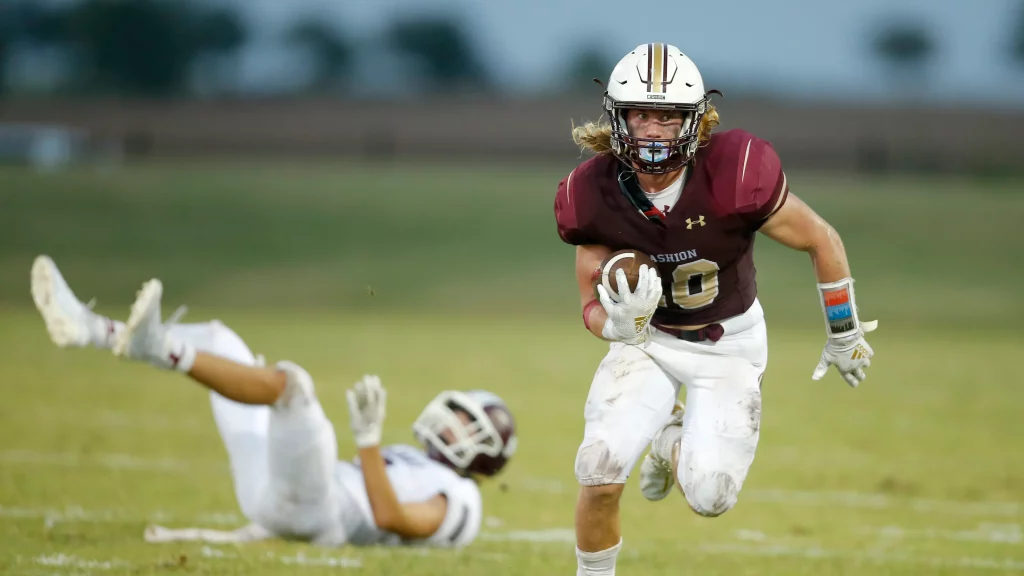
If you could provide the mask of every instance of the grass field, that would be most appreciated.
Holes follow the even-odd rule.
[[[447,165],[191,164],[43,175],[0,168],[0,335],[5,399],[0,408],[0,574],[310,574],[346,571],[365,574],[573,574],[572,518],[576,489],[571,465],[582,430],[582,405],[603,346],[581,328],[571,272],[572,249],[558,242],[551,210],[554,186],[570,167],[482,166],[459,172]],[[759,453],[736,508],[713,521],[692,515],[679,497],[649,504],[632,481],[623,504],[624,547],[618,574],[992,574],[1024,572],[1024,426],[1024,379],[1014,361],[1024,342],[1021,298],[1024,204],[1021,183],[790,175],[794,189],[840,229],[851,256],[863,318],[881,320],[871,342],[877,354],[865,385],[852,391],[833,373],[821,383],[809,380],[823,343],[821,315],[807,258],[758,240],[759,292],[769,321],[770,351]],[[323,550],[284,542],[248,546],[148,545],[141,538],[145,524],[239,526],[225,458],[203,392],[187,381],[92,350],[59,350],[51,345],[28,295],[28,271],[37,253],[50,253],[82,299],[99,298],[98,310],[122,318],[140,282],[155,275],[165,280],[165,312],[187,303],[191,321],[219,317],[270,359],[289,358],[309,368],[339,433],[341,455],[352,454],[342,390],[365,371],[379,372],[390,392],[385,442],[411,441],[410,421],[439,388],[486,387],[504,396],[519,417],[520,451],[501,480],[484,485],[486,525],[480,541],[462,552],[378,549]]]

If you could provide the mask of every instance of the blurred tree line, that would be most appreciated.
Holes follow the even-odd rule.
[[[15,51],[25,51],[44,56],[51,65],[62,70],[59,90],[90,94],[108,93],[152,96],[177,94],[187,91],[190,79],[197,68],[228,58],[238,52],[248,39],[245,27],[235,13],[222,9],[204,8],[183,2],[141,0],[127,1],[92,0],[78,3],[50,4],[36,0],[6,0],[0,3],[0,66],[7,68]]]
[[[84,0],[76,2],[50,3],[39,0],[0,0],[0,94],[6,91],[7,68],[17,54],[30,54],[45,61],[48,67],[61,70],[54,92],[82,94],[110,94],[153,97],[174,96],[194,93],[199,77],[222,79],[212,83],[227,91],[241,51],[252,38],[244,20],[234,11],[189,0]],[[404,17],[393,21],[373,43],[373,48],[385,47],[414,75],[414,81],[426,89],[460,87],[485,90],[491,85],[486,65],[478,58],[471,39],[457,20],[443,16]],[[307,85],[300,90],[317,91],[344,90],[354,70],[360,45],[331,22],[311,17],[294,22],[279,41],[304,55],[312,70]]]
[[[884,24],[871,28],[869,39],[872,53],[878,60],[894,90],[920,90],[927,87],[931,65],[940,48],[940,39],[920,19],[910,18],[890,17]],[[1004,41],[996,40],[996,49],[1003,52],[1001,60],[1005,61],[1018,70],[1024,73],[1024,1],[1020,1],[1007,20],[1007,34]]]
[[[85,0],[55,2],[51,0],[0,0],[0,95],[9,90],[10,65],[18,56],[33,55],[33,71],[51,70],[48,91],[60,93],[162,97],[195,94],[204,90],[225,93],[233,91],[242,49],[251,41],[250,30],[238,13],[194,0]],[[413,15],[397,18],[374,38],[357,40],[335,23],[309,16],[293,23],[277,41],[302,55],[310,70],[306,83],[297,90],[308,92],[343,92],[348,90],[361,58],[370,52],[388,54],[387,68],[401,67],[412,89],[482,91],[495,88],[488,68],[474,48],[474,40],[456,17]],[[907,91],[924,88],[940,42],[920,20],[890,18],[869,30],[869,46],[894,90]],[[615,59],[596,46],[584,46],[566,65],[562,84],[587,89],[593,77],[605,78]],[[1010,22],[1005,53],[1018,68],[1024,71],[1024,1]]]

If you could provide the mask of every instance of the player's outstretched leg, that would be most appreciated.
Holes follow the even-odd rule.
[[[148,363],[161,368],[179,371],[228,399],[245,404],[273,405],[284,390],[286,383],[284,374],[274,369],[246,365],[201,351],[191,342],[170,331],[161,318],[162,283],[156,278],[145,283],[139,292],[123,331],[114,342],[113,351],[116,356]]]
[[[143,284],[124,329],[112,348],[116,355],[167,369],[180,371],[229,400],[240,403],[269,406],[267,438],[266,477],[251,519],[278,535],[312,540],[325,544],[343,544],[345,536],[340,526],[337,488],[333,481],[333,470],[338,459],[334,429],[316,398],[312,379],[305,370],[292,362],[280,362],[274,367],[262,367],[243,364],[198,350],[192,342],[182,337],[182,330],[169,329],[161,320],[160,303],[163,285],[155,279]]]
[[[111,348],[116,337],[124,327],[123,323],[111,320],[95,313],[78,299],[65,280],[54,262],[49,256],[41,255],[34,260],[31,272],[31,293],[35,304],[43,319],[50,337],[54,344],[61,348],[93,346],[107,349]]]
[[[317,398],[312,377],[303,368],[289,361],[281,361],[275,366],[279,372],[285,375],[287,384],[284,391],[270,411],[268,453],[268,478],[258,522],[277,533],[312,541],[317,544],[334,546],[346,543],[346,534],[341,524],[344,514],[341,509],[340,488],[334,477],[338,457],[335,431]]]
[[[34,260],[31,272],[31,293],[52,341],[61,348],[90,346],[102,349],[111,349],[126,324],[95,313],[78,299],[51,258],[41,254]],[[243,513],[251,520],[267,475],[267,456],[269,408],[265,406],[238,403],[211,391],[210,396],[213,414],[229,457],[237,500]],[[190,343],[196,350],[251,366],[256,365],[256,359],[246,344],[236,333],[219,321],[176,325],[171,318],[166,330],[170,338]]]
[[[246,518],[254,519],[268,475],[267,453],[270,407],[265,405],[243,404],[229,399],[211,390],[209,394],[213,416],[228,455],[237,502]],[[217,320],[199,323],[167,324],[168,335],[190,343],[200,352],[204,352],[248,366],[262,366],[262,359],[257,359],[243,339],[233,330]]]

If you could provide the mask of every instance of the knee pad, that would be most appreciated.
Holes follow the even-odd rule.
[[[578,450],[575,462],[575,474],[580,486],[597,486],[611,484],[624,484],[630,471],[625,460],[617,456],[607,442],[603,440],[585,441]]]
[[[276,408],[287,406],[294,402],[299,401],[306,403],[316,400],[315,389],[312,377],[307,371],[300,366],[290,361],[279,361],[276,365],[277,369],[286,375],[286,388],[275,404]]]
[[[707,517],[716,517],[731,509],[736,503],[738,498],[739,486],[732,476],[724,472],[716,471],[697,474],[692,482],[682,486],[683,492],[689,505],[697,514]]]

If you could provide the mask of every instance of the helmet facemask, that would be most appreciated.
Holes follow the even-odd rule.
[[[617,102],[606,94],[604,100],[604,106],[612,127],[611,144],[614,155],[637,172],[647,174],[661,174],[670,173],[680,169],[694,158],[699,142],[700,125],[708,108],[708,96],[693,104],[653,104],[646,102]],[[630,134],[626,118],[629,109],[683,111],[683,121],[678,137],[661,139],[636,137]]]
[[[440,394],[428,404],[413,425],[414,435],[425,448],[429,456],[464,473],[473,472],[490,475],[490,469],[495,466],[500,467],[515,452],[515,437],[513,436],[506,442],[492,420],[487,408],[472,394],[456,391],[447,391]]]

